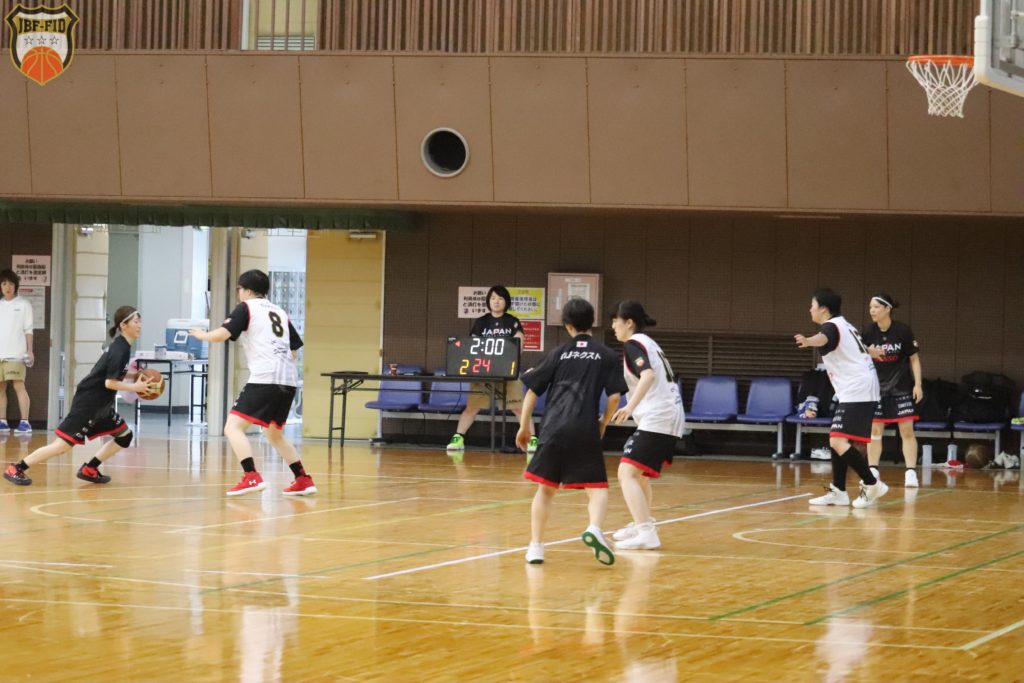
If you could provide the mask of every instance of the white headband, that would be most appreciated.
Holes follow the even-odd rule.
[[[123,319],[118,325],[123,324],[128,322],[134,317],[140,314],[138,310],[135,310],[130,314]]]
[[[877,301],[883,305],[889,308],[893,307],[891,303],[880,297],[876,296],[875,295],[872,299],[872,300]]]

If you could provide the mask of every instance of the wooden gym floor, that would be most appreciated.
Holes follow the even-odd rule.
[[[261,440],[257,460],[269,490],[229,500],[222,493],[240,474],[222,439],[163,438],[154,428],[135,447],[104,466],[114,482],[102,487],[75,480],[75,469],[97,446],[88,446],[29,471],[36,484],[20,489],[1,481],[0,637],[5,655],[3,680],[64,681],[786,681],[1021,680],[1019,653],[1024,645],[1024,492],[1016,472],[927,473],[917,493],[895,485],[879,507],[864,510],[808,508],[807,501],[828,479],[828,464],[683,459],[654,488],[662,551],[622,552],[613,567],[601,566],[577,539],[586,522],[584,493],[560,493],[552,517],[546,565],[524,564],[533,486],[521,478],[523,457],[471,451],[457,465],[441,450],[326,446],[318,441],[301,444],[304,461],[321,492],[308,500],[281,496],[292,476]],[[2,444],[5,462],[17,459],[49,438],[40,432],[29,441],[8,437]],[[628,521],[620,491],[612,483],[609,531]],[[901,471],[887,468],[886,479],[901,484]]]

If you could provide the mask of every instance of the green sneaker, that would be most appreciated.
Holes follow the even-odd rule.
[[[535,453],[538,447],[538,439],[536,436],[532,436],[529,441],[526,451],[527,455],[531,455]]]
[[[1015,417],[1011,419],[1011,424],[1016,425],[1024,425],[1024,417]]]
[[[452,437],[449,443],[446,448],[447,451],[462,451],[465,449],[464,438],[461,434],[456,433]]]

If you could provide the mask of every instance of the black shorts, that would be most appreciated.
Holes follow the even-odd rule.
[[[867,443],[871,442],[871,428],[877,402],[870,401],[868,402],[861,402],[839,403],[834,415],[829,436],[846,438],[852,441]]]
[[[541,441],[537,451],[530,461],[524,474],[525,479],[556,488],[608,488],[608,482],[600,437],[595,434],[593,438],[570,441]]]
[[[634,466],[641,470],[644,476],[655,478],[661,477],[661,469],[663,465],[671,465],[677,439],[674,435],[637,430],[629,438],[623,448],[623,455],[620,461]]]
[[[122,417],[115,411],[113,405],[108,405],[98,409],[93,406],[77,406],[73,403],[69,413],[60,424],[56,430],[56,435],[70,445],[81,445],[90,440],[106,435],[120,433],[128,428]]]
[[[296,387],[284,385],[268,384],[246,384],[243,388],[235,402],[230,413],[238,416],[252,423],[265,427],[276,425],[279,429],[285,425],[296,393]]]
[[[883,396],[876,406],[873,421],[877,423],[883,423],[887,424],[918,420],[917,408],[911,392],[902,392]]]

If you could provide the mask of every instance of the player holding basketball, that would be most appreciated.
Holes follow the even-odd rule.
[[[682,399],[671,368],[659,345],[642,331],[657,324],[647,314],[641,303],[623,300],[618,305],[612,319],[612,328],[617,339],[623,343],[623,371],[629,398],[628,403],[614,413],[612,421],[620,425],[632,416],[638,427],[624,445],[617,476],[633,521],[613,534],[617,549],[655,549],[661,546],[651,513],[652,491],[650,479],[660,477],[662,464],[671,464],[676,441],[682,437],[685,421]]]
[[[100,484],[109,483],[110,477],[99,472],[99,465],[130,445],[134,434],[115,410],[115,396],[118,391],[146,392],[158,390],[160,382],[150,383],[141,378],[131,383],[125,382],[131,353],[131,344],[136,341],[141,333],[141,315],[133,306],[122,306],[115,311],[114,324],[108,332],[114,339],[85,378],[79,383],[67,415],[56,430],[56,438],[49,444],[36,450],[17,463],[8,465],[2,476],[15,485],[29,486],[33,481],[24,474],[29,467],[70,451],[75,446],[105,435],[112,435],[112,440],[105,443],[91,460],[80,467],[76,476],[84,481]]]
[[[813,321],[821,326],[818,333],[810,337],[798,333],[793,337],[800,348],[818,347],[839,401],[829,435],[830,439],[833,481],[825,495],[809,501],[811,505],[850,505],[846,488],[847,467],[852,467],[861,479],[861,493],[852,505],[859,509],[868,506],[886,493],[889,487],[874,477],[861,450],[870,442],[873,416],[880,397],[878,378],[873,362],[855,327],[841,316],[841,296],[828,288],[816,290],[811,301],[810,314]]]
[[[501,285],[494,285],[488,291],[486,296],[489,312],[478,318],[473,323],[470,334],[474,336],[516,338],[520,340],[520,345],[525,337],[520,319],[508,312],[511,307],[511,295],[507,288]],[[489,396],[479,392],[472,392],[467,398],[467,404],[459,418],[456,431],[445,450],[452,452],[464,451],[465,446],[464,437],[480,410],[490,406]],[[506,404],[518,419],[521,415],[522,389],[519,381],[513,381],[506,384]],[[529,453],[536,451],[537,441],[531,437],[525,450]],[[532,436],[532,421],[530,427]]]
[[[590,334],[594,321],[594,310],[590,302],[572,297],[562,310],[562,322],[572,339],[556,349],[538,366],[524,373],[523,380],[528,389],[525,397],[516,442],[524,451],[531,437],[530,424],[537,396],[548,394],[537,453],[528,463],[524,477],[539,484],[531,506],[531,538],[525,560],[531,564],[544,563],[543,538],[553,499],[559,487],[587,490],[589,523],[582,535],[583,542],[594,551],[597,561],[607,565],[614,564],[614,555],[601,531],[608,504],[607,477],[601,443],[604,431],[618,405],[619,396],[626,388],[615,352],[593,339]],[[608,394],[607,409],[598,418],[601,392]]]
[[[875,476],[879,476],[877,468],[882,454],[882,436],[885,425],[895,423],[898,427],[906,469],[904,479],[904,487],[919,487],[916,470],[918,444],[914,432],[914,423],[918,418],[916,404],[923,399],[921,366],[917,342],[911,329],[907,324],[892,319],[891,313],[898,305],[894,298],[885,292],[876,292],[869,302],[869,314],[873,322],[867,326],[862,337],[874,362],[879,379],[881,398],[876,409],[872,426],[872,439],[868,447],[868,460]]]
[[[224,432],[243,469],[241,481],[225,493],[231,497],[267,488],[255,466],[251,447],[245,433],[251,425],[257,424],[264,428],[267,439],[289,466],[296,480],[283,491],[284,495],[301,496],[314,494],[317,490],[311,477],[305,471],[295,447],[282,434],[297,388],[296,351],[304,345],[284,310],[266,299],[270,286],[269,275],[259,270],[249,270],[239,275],[237,289],[239,304],[221,326],[213,330],[190,329],[189,334],[198,339],[210,342],[240,341],[248,361],[250,376],[235,402],[225,423]]]

